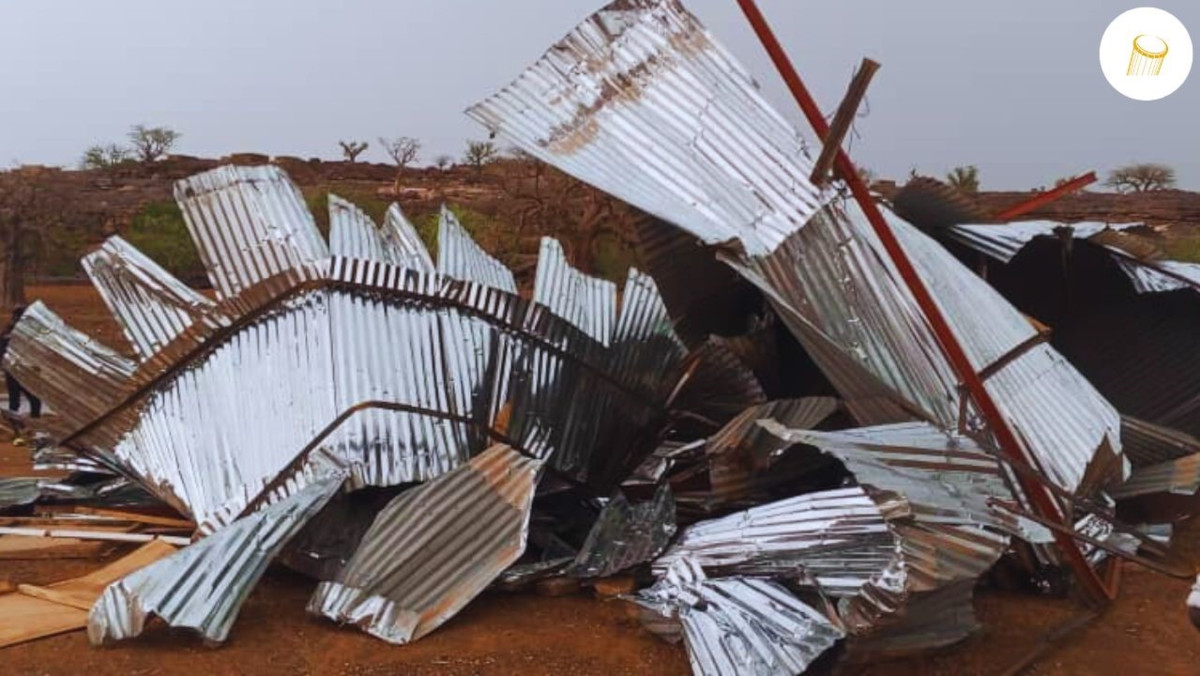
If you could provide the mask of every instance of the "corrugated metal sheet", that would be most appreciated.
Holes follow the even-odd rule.
[[[989,526],[1008,531],[1015,529],[1015,522],[990,506],[992,500],[1011,502],[1013,498],[999,464],[991,454],[968,437],[947,433],[929,423],[909,423],[835,431],[815,431],[804,427],[794,428],[774,420],[765,420],[760,423],[765,430],[790,446],[797,444],[810,445],[837,458],[856,479],[859,484],[902,496],[917,519],[926,524],[940,524]],[[796,449],[779,453],[797,453]]]
[[[32,504],[41,496],[44,479],[34,478],[6,477],[0,479],[0,512],[9,508]]]
[[[1118,500],[1153,494],[1169,494],[1185,496],[1193,496],[1200,492],[1200,451],[1193,454],[1163,463],[1140,468],[1134,471],[1126,482],[1110,490],[1109,495]]]
[[[504,446],[496,446],[472,459],[468,464],[400,495],[381,512],[337,580],[320,584],[309,603],[309,612],[338,621],[358,625],[367,632],[390,643],[402,644],[418,639],[446,622],[520,557],[525,548],[530,508],[541,463]]]
[[[535,156],[661,218],[675,222],[710,244],[736,240],[752,254],[766,254],[806,223],[825,199],[807,179],[812,170],[801,137],[762,97],[754,80],[676,0],[619,0],[588,18],[506,88],[466,112],[497,135]]]
[[[794,400],[779,400],[747,408],[708,440],[706,450],[709,466],[709,489],[698,494],[688,493],[680,494],[680,501],[703,512],[710,512],[735,505],[770,499],[770,489],[797,484],[797,472],[769,467],[771,457],[790,445],[759,426],[758,421],[767,418],[777,419],[790,426],[809,428],[818,425],[839,410],[839,402],[833,398],[813,397]]]
[[[148,359],[198,321],[208,322],[215,326],[227,324],[228,320],[217,311],[213,301],[183,284],[164,269],[118,236],[110,238],[96,251],[83,258],[82,265],[127,338],[142,360]]]
[[[617,288],[612,282],[586,275],[571,267],[559,242],[551,238],[542,237],[533,293],[534,301],[543,304],[556,314],[606,346],[611,343],[616,318]]]
[[[1037,237],[1059,237],[1058,233],[1065,231],[1074,239],[1088,239],[1106,230],[1118,231],[1144,226],[1140,222],[1120,224],[1094,221],[1067,223],[1045,220],[1021,221],[1004,224],[962,224],[947,229],[945,233],[948,237],[1004,263],[1008,263],[1030,242]]]
[[[443,205],[439,220],[437,270],[442,274],[454,278],[478,283],[485,286],[515,294],[517,290],[515,279],[511,271],[500,262],[488,254],[474,242],[453,213]]]
[[[1122,255],[1114,256],[1124,272],[1128,275],[1138,293],[1157,293],[1189,288],[1200,292],[1200,263],[1195,263],[1167,260],[1134,260]]]
[[[65,427],[78,427],[104,414],[128,393],[131,378],[136,368],[135,363],[108,347],[69,326],[56,314],[38,300],[29,306],[12,332],[9,347],[4,356],[3,369],[13,375],[26,389],[42,399],[46,406],[55,411]]]
[[[863,425],[902,421],[896,409],[951,429],[958,428],[959,384],[920,310],[858,208],[824,208],[807,181],[808,169],[794,131],[761,99],[744,71],[676,1],[617,2],[592,16],[503,91],[468,111],[476,120],[533,155],[713,244],[737,238],[744,253],[726,252],[725,257],[765,293]],[[1079,485],[1095,452],[1106,441],[1119,450],[1117,414],[1074,369],[1050,348],[1038,344],[1002,367],[988,382],[989,389],[1033,460],[1068,491]],[[892,215],[891,224],[978,370],[994,366],[1035,336],[1034,330],[1019,313],[930,239]],[[973,418],[967,426],[982,433],[982,422]]]
[[[1122,441],[1126,450],[1126,454],[1135,470],[1175,460],[1196,453],[1200,453],[1200,441],[1192,436],[1176,430],[1146,422],[1129,416],[1122,416]]]
[[[938,346],[936,339],[860,211],[851,203],[845,213],[831,209],[783,245],[772,257],[741,262],[748,277],[772,292],[772,299],[801,341],[822,364],[820,347],[794,318],[804,316],[905,400],[916,403],[929,419],[950,430],[959,427],[960,397],[957,379]],[[889,213],[890,224],[978,370],[996,369],[985,385],[1034,460],[1056,483],[1070,491],[1079,485],[1097,449],[1107,440],[1119,450],[1117,413],[1059,353],[1035,340],[1037,333],[1030,323],[995,291],[950,256],[939,244]],[[841,391],[851,388],[835,371],[825,370]],[[983,422],[972,415],[965,422],[968,430],[981,431]]]
[[[397,204],[390,205],[386,213],[383,227],[378,226],[364,211],[352,203],[330,193],[329,199],[330,233],[330,254],[335,257],[354,258],[390,264],[402,268],[432,273],[435,268],[428,252],[415,229]]]
[[[676,531],[674,500],[669,487],[664,484],[657,489],[652,499],[633,505],[620,490],[612,496],[602,510],[567,573],[573,577],[586,578],[607,577],[652,559],[662,552]]]
[[[175,196],[181,207],[185,220],[220,298],[230,298],[255,285],[280,275],[297,282],[321,277],[320,261],[329,256],[328,249],[320,234],[299,190],[277,166],[223,166],[177,182]]]
[[[844,631],[820,612],[803,603],[782,586],[770,581],[742,578],[708,579],[696,561],[684,558],[675,562],[659,582],[631,600],[666,619],[676,618],[681,623],[693,673],[699,676],[726,676],[734,674],[752,674],[758,676],[791,676],[802,673],[823,653],[844,637]]]
[[[236,295],[222,298],[138,367],[72,332],[42,306],[35,306],[18,328],[8,358],[30,390],[72,414],[58,438],[70,438],[70,447],[130,476],[198,523],[202,532],[214,532],[243,512],[272,481],[275,500],[303,485],[304,471],[285,481],[310,443],[335,451],[351,468],[351,486],[394,485],[431,479],[455,467],[500,438],[542,457],[553,455],[556,466],[607,493],[656,444],[654,426],[661,423],[683,353],[652,279],[632,270],[621,307],[609,309],[607,346],[540,305],[499,289],[430,272],[415,234],[395,209],[382,232],[354,206],[333,198],[331,216],[337,248],[352,257],[315,258],[324,246],[303,244],[320,236],[311,217],[295,217],[297,191],[281,172],[237,167],[182,181],[177,189],[212,277]],[[447,260],[476,276],[481,268],[510,273],[484,254],[448,216],[445,233]],[[147,315],[147,335],[175,335],[178,318]],[[113,265],[135,268],[141,254],[119,246],[108,252]],[[218,245],[236,234],[240,247],[231,260],[214,264],[211,258],[228,253]],[[164,289],[183,285],[162,279]]]
[[[851,596],[899,555],[899,545],[881,510],[862,488],[852,487],[808,494],[759,506],[721,518],[697,523],[685,529],[663,556],[653,562],[653,570],[660,576],[681,559],[692,559],[711,574],[790,577],[806,584],[815,584],[832,596]]]
[[[977,204],[975,200],[963,191],[940,181],[927,177],[913,177],[891,198],[892,206],[896,213],[905,220],[925,230],[941,229],[960,224],[986,222],[989,218],[989,214]]]
[[[158,616],[170,626],[192,629],[209,641],[222,642],[227,638],[241,606],[274,557],[294,534],[321,509],[343,483],[345,475],[333,475],[314,482],[285,500],[235,522],[220,532],[191,545],[110,585],[92,608],[88,618],[88,636],[93,645],[100,645],[141,635],[149,616]]]

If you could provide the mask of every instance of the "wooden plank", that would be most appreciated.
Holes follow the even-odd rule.
[[[70,538],[52,538],[18,535],[6,535],[0,538],[0,560],[20,560],[62,558],[99,558],[114,547],[113,543],[102,541],[87,541]]]
[[[870,59],[864,58],[860,67],[853,78],[847,92],[836,113],[828,132],[823,140],[823,149],[814,166],[810,178],[815,185],[820,186],[824,184],[847,134],[851,127],[871,80],[876,72],[880,68],[880,64]]]
[[[80,609],[16,593],[11,593],[0,596],[0,648],[62,633],[86,628],[88,612]]]
[[[39,514],[50,516],[57,514],[74,514],[84,516],[90,516],[117,521],[167,527],[191,531],[195,529],[195,523],[185,519],[145,513],[140,511],[97,508],[82,506],[49,506],[39,510]],[[70,520],[62,519],[60,523]]]
[[[128,555],[87,575],[43,587],[19,585],[18,592],[0,595],[0,648],[36,639],[86,628],[88,611],[108,585],[139,569],[175,552],[175,548],[159,540],[146,544]]]

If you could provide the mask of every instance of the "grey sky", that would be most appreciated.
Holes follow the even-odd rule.
[[[130,124],[170,125],[185,134],[177,151],[207,157],[241,151],[336,158],[338,138],[370,140],[369,158],[382,162],[376,136],[405,134],[423,139],[423,161],[441,154],[460,155],[466,138],[482,134],[460,111],[503,85],[603,0],[340,0],[203,0],[0,0],[0,163],[74,164],[89,144],[122,139]],[[1200,72],[1168,99],[1148,104],[1126,100],[1108,86],[1097,63],[1099,39],[1111,19],[1140,3],[1097,0],[970,2],[963,0],[760,0],[760,4],[821,104],[832,111],[862,55],[883,62],[869,95],[870,111],[852,148],[857,159],[883,176],[903,177],[911,167],[933,175],[967,162],[980,166],[985,189],[1025,188],[1052,184],[1057,177],[1139,161],[1165,162],[1178,168],[1181,187],[1200,191]],[[791,101],[733,0],[693,0],[687,4],[754,74],[777,107],[800,124]],[[1158,0],[1156,5],[1177,15],[1200,43],[1200,4],[1192,0]]]

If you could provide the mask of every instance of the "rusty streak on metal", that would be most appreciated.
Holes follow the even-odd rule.
[[[1054,188],[1041,193],[1026,201],[1022,202],[1003,211],[995,216],[996,222],[1007,222],[1026,214],[1046,204],[1053,202],[1066,195],[1082,189],[1098,180],[1096,173],[1092,171],[1073,179]]]
[[[900,243],[877,206],[848,154],[837,148],[835,167],[841,174],[931,327],[945,356],[967,388],[1005,455],[1011,463],[1025,465],[1033,464],[971,363],[962,346]],[[816,134],[823,138],[828,136],[829,126],[812,96],[805,86],[754,0],[737,1]],[[1055,539],[1089,599],[1100,601],[1113,599],[1116,591],[1108,589],[1088,562],[1075,540],[1055,530]],[[1036,511],[1053,521],[1062,522],[1066,516],[1049,491],[1037,483],[1018,475],[1022,490],[1032,501]]]
[[[825,184],[836,159],[837,154],[851,128],[855,117],[872,79],[880,67],[879,63],[868,58],[864,58],[860,67],[854,76],[836,113],[829,131],[823,138],[823,149],[814,166],[809,179],[818,187]]]

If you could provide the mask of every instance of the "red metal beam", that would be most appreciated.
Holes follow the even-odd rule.
[[[1047,191],[1041,193],[1028,200],[1009,208],[995,216],[996,222],[1008,222],[1028,213],[1046,204],[1053,202],[1066,195],[1082,189],[1098,180],[1096,173],[1092,171]]]
[[[839,147],[834,166],[846,182],[938,339],[940,347],[987,422],[1001,449],[1009,462],[1032,468],[1037,464],[1029,457],[968,358],[961,344],[876,204],[848,154]],[[805,86],[754,0],[737,0],[740,6],[817,136],[823,139],[828,136],[829,126],[815,101]],[[1083,591],[1094,600],[1111,599],[1113,595],[1087,561],[1076,541],[1067,534],[1055,531],[1055,538],[1063,555],[1083,586]],[[1018,472],[1018,481],[1039,515],[1058,524],[1068,522],[1061,506],[1046,488]]]

